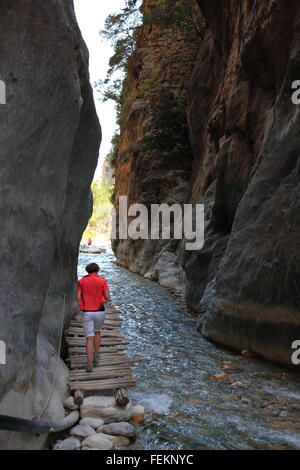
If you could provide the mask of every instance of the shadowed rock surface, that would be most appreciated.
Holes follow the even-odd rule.
[[[180,56],[175,57],[182,70],[194,70],[185,79],[184,94],[187,98],[188,124],[192,153],[181,153],[179,160],[174,158],[173,151],[148,155],[144,153],[128,157],[123,166],[120,153],[116,161],[117,194],[127,194],[130,202],[144,202],[143,184],[147,181],[145,173],[153,178],[146,183],[152,198],[150,202],[188,202],[205,204],[205,247],[200,251],[186,251],[185,243],[157,241],[119,241],[114,243],[114,250],[122,264],[134,271],[167,285],[168,277],[172,281],[168,287],[177,287],[184,279],[187,304],[198,314],[198,327],[206,337],[240,350],[247,349],[271,359],[291,364],[292,342],[300,337],[299,200],[299,107],[292,104],[292,83],[300,78],[300,54],[298,36],[300,20],[300,4],[295,0],[264,0],[237,2],[233,0],[199,0],[198,4],[206,20],[207,30],[196,57],[190,56],[189,65],[184,64]],[[128,119],[121,131],[121,142],[134,129],[155,133],[149,114],[141,111],[136,101],[128,113]],[[144,51],[141,41],[137,55],[142,65],[150,47],[158,49],[153,33],[146,35],[147,47]],[[175,89],[180,86],[182,76],[172,75],[172,82],[166,78],[173,65],[168,65],[163,75],[165,86]],[[178,198],[172,197],[178,185],[178,165],[185,171],[185,182]],[[133,89],[143,89],[143,65]],[[160,30],[160,44],[166,39],[168,31]],[[161,62],[159,56],[154,54],[152,68]],[[175,41],[170,53],[175,55]]]
[[[29,2],[25,0],[15,1],[7,0],[0,5],[0,78],[6,82],[8,104],[1,106],[0,123],[1,144],[0,199],[1,232],[0,251],[0,296],[1,300],[0,315],[1,324],[0,337],[7,344],[7,364],[0,367],[0,413],[31,419],[39,414],[46,401],[53,378],[63,312],[67,323],[74,307],[74,288],[77,276],[77,261],[80,239],[91,213],[92,204],[90,186],[97,162],[101,131],[95,110],[88,72],[88,53],[77,25],[72,1],[68,0]],[[52,398],[43,419],[64,417],[63,401],[67,398],[66,382],[67,370],[61,360]],[[35,436],[0,432],[0,449],[41,448],[47,436]]]
[[[202,332],[206,337],[241,350],[247,348],[268,358],[291,364],[292,342],[300,336],[300,308],[299,231],[300,227],[299,208],[299,107],[292,104],[292,82],[300,76],[300,45],[298,38],[300,15],[299,5],[296,1],[282,2],[276,1],[242,2],[238,5],[233,1],[212,2],[198,0],[211,28],[202,46],[190,89],[190,108],[189,119],[194,153],[202,149],[201,158],[194,160],[194,171],[191,183],[191,196],[196,202],[213,179],[216,183],[210,222],[214,233],[230,236],[224,256],[213,270],[216,274],[214,287],[208,283],[210,303],[201,319]],[[204,249],[193,269],[202,273]],[[211,244],[211,236],[208,230],[206,249]],[[195,286],[199,293],[201,314],[201,290]],[[187,278],[190,272],[186,264]],[[210,257],[215,257],[215,248]]]

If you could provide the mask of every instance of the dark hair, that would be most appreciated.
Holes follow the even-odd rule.
[[[86,270],[88,273],[89,274],[94,273],[98,273],[100,269],[98,265],[95,263],[91,263],[86,266]]]

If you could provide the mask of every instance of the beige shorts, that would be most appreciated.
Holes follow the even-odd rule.
[[[105,319],[105,311],[91,311],[87,312],[83,312],[82,319],[82,323],[86,337],[94,337],[96,332],[101,332],[102,330]]]

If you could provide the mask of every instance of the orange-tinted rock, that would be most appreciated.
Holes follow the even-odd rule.
[[[238,369],[236,368],[238,367],[233,364],[229,362],[224,362],[221,364],[221,368],[224,369],[229,369],[233,370]]]
[[[228,374],[224,373],[219,373],[221,374],[217,374],[211,377],[211,379],[217,382],[230,382],[231,380],[230,376]]]
[[[241,387],[245,387],[246,385],[247,384],[243,381],[238,381],[232,384],[233,387],[238,387],[236,388]]]
[[[248,350],[246,349],[242,351],[241,354],[242,356],[248,358],[252,358],[253,356],[253,354]]]

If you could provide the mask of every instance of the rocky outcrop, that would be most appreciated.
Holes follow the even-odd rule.
[[[195,42],[188,42],[169,25],[165,26],[156,24],[149,25],[144,22],[143,26],[136,31],[137,49],[131,59],[128,76],[123,86],[123,108],[121,114],[121,129],[115,164],[116,193],[115,197],[117,213],[119,196],[128,196],[128,206],[137,203],[144,203],[149,209],[151,204],[174,203],[183,203],[187,196],[192,167],[192,155],[187,136],[186,117],[186,98],[189,79],[196,59],[198,47]],[[182,271],[178,263],[179,241],[174,240],[170,243],[166,240],[113,240],[113,248],[119,262],[133,271],[155,280],[168,287],[179,288],[182,284]],[[144,18],[149,12],[149,6],[153,4],[153,0],[145,0],[143,4]],[[159,133],[164,145],[160,145],[150,138]]]
[[[190,55],[188,68],[194,72],[183,76],[187,98],[188,122],[192,160],[189,154],[181,155],[180,170],[185,169],[184,190],[177,199],[173,195],[178,189],[178,170],[171,150],[152,159],[146,154],[123,165],[117,160],[116,180],[120,182],[123,174],[124,182],[120,194],[128,194],[131,202],[145,202],[141,182],[154,195],[154,188],[159,188],[157,198],[149,198],[150,202],[165,202],[182,201],[205,204],[205,245],[201,251],[186,251],[184,243],[170,242],[119,241],[115,245],[115,251],[123,264],[153,279],[173,277],[177,268],[179,284],[184,278],[187,304],[198,314],[198,327],[206,337],[240,350],[247,349],[271,359],[291,364],[291,343],[300,337],[299,259],[300,255],[298,238],[299,230],[299,107],[292,103],[292,81],[300,79],[300,54],[298,36],[300,9],[298,1],[261,0],[238,2],[234,0],[197,0],[208,26],[196,60]],[[152,130],[148,114],[139,112],[138,100],[128,114],[128,124],[135,122],[133,126],[126,125],[121,137],[132,128],[140,130],[133,137]],[[178,55],[177,64],[182,63],[181,70],[186,70],[187,66]],[[160,183],[157,168],[164,177],[163,191]],[[164,161],[169,161],[168,174],[164,173]],[[138,121],[129,121],[137,115]],[[140,54],[147,58],[141,47]],[[150,33],[146,39],[151,42]]]
[[[88,71],[88,53],[77,25],[72,0],[47,1],[6,0],[0,7],[1,38],[0,43],[0,78],[6,83],[7,105],[1,105],[0,126],[1,139],[0,158],[1,165],[0,204],[1,223],[0,292],[1,301],[0,314],[1,324],[0,339],[6,343],[6,365],[0,365],[0,413],[31,419],[39,414],[48,396],[53,377],[63,314],[66,324],[74,307],[74,290],[77,274],[78,249],[82,233],[88,221],[91,211],[90,186],[97,162],[100,138],[100,129],[94,106]],[[43,418],[57,419],[64,416],[63,402],[67,395],[65,366],[61,361],[52,398]],[[41,448],[47,436],[37,436],[0,432],[0,449]]]

